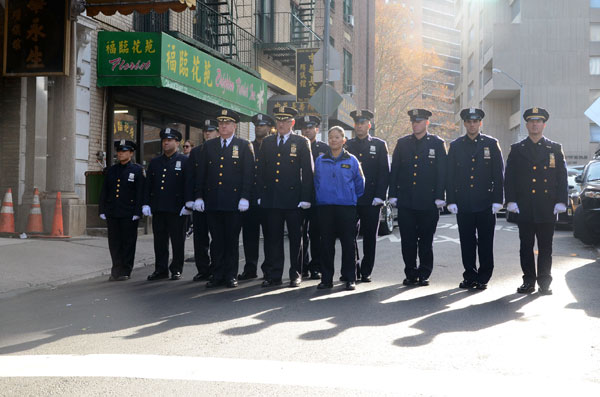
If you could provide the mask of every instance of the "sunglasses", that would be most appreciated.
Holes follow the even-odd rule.
[[[188,148],[192,146],[189,145],[183,145],[184,148]]]

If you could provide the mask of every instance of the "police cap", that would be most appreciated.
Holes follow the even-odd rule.
[[[425,109],[412,109],[407,112],[409,116],[411,121],[418,121],[427,120],[431,117],[432,113],[429,111]]]
[[[465,108],[467,109],[463,109],[460,113],[460,116],[463,121],[470,120],[481,120],[485,117],[485,113],[482,109],[474,108]]]
[[[202,128],[203,131],[213,131],[218,129],[218,121],[214,119],[206,119]]]
[[[262,126],[266,125],[273,126],[275,125],[275,122],[273,118],[266,114],[261,113],[254,115],[252,118],[252,123],[256,126]]]
[[[138,148],[135,142],[129,140],[121,139],[122,140],[117,140],[114,142],[114,146],[117,152],[118,151],[134,151]]]
[[[285,106],[281,106],[279,107],[275,107],[273,111],[274,116],[276,120],[282,121],[286,121],[290,119],[293,119],[297,114],[298,113],[296,109],[292,107]]]
[[[351,112],[350,113],[350,117],[354,119],[355,123],[369,121],[373,119],[374,115],[371,111],[364,109],[362,110],[355,110]]]
[[[240,123],[240,116],[237,112],[227,109],[222,109],[220,113],[215,118],[219,121],[232,121],[236,123]]]
[[[533,108],[528,109],[524,112],[523,117],[525,121],[540,119],[544,121],[544,124],[549,118],[549,113],[545,109],[537,107],[533,107]]]
[[[320,126],[321,122],[321,118],[317,116],[313,115],[304,115],[304,116],[296,118],[296,127],[301,129],[304,128],[309,128],[316,127]]]
[[[165,128],[160,131],[160,136],[161,140],[166,139],[174,139],[180,142],[182,138],[182,134],[178,131],[174,129],[170,128]]]

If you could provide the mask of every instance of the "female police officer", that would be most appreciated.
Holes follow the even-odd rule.
[[[318,217],[321,229],[322,259],[322,282],[318,285],[318,289],[332,288],[333,284],[335,245],[336,236],[340,239],[342,250],[342,266],[341,273],[345,277],[347,290],[354,290],[356,277],[354,241],[357,199],[363,194],[365,181],[361,167],[357,159],[343,148],[346,139],[342,127],[331,127],[328,134],[329,152],[318,157],[315,163],[314,179]]]

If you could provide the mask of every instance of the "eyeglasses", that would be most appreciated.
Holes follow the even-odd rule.
[[[188,145],[183,145],[184,148],[189,148],[192,146]]]

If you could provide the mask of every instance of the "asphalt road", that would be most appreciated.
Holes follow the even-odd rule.
[[[358,283],[356,291],[347,292],[339,282],[331,291],[316,290],[317,281],[305,281],[300,288],[261,289],[259,280],[241,282],[238,289],[205,290],[204,283],[192,283],[193,266],[186,264],[183,281],[145,282],[151,269],[135,269],[133,279],[124,283],[107,283],[105,277],[68,284],[52,290],[40,290],[0,300],[0,395],[230,395],[249,396],[282,395],[401,395],[406,396],[505,395],[600,395],[600,269],[595,248],[582,245],[567,231],[556,231],[554,243],[553,296],[521,295],[514,293],[521,281],[517,226],[498,220],[495,250],[496,268],[488,290],[479,292],[458,289],[462,272],[458,234],[453,215],[441,217],[434,245],[435,265],[430,287],[404,287],[399,232],[380,238],[372,284]]]

